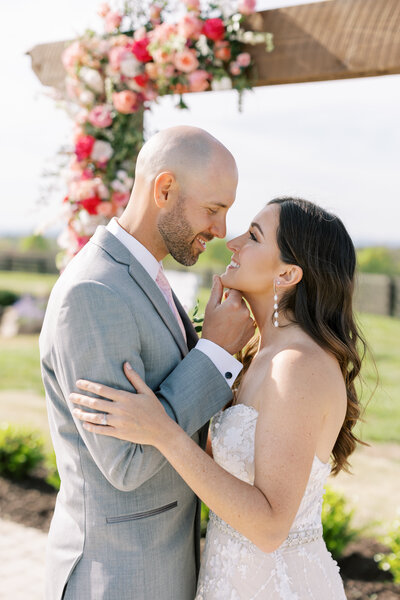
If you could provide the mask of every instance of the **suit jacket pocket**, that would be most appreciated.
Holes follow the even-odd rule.
[[[118,523],[142,519],[147,517],[154,516],[172,509],[178,506],[177,500],[171,503],[161,507],[142,512],[134,513],[133,514],[121,515],[113,517],[106,517],[106,522],[109,524]]]

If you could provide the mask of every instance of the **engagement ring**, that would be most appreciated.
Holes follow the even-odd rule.
[[[105,426],[108,426],[107,419],[107,414],[103,413],[102,417],[101,424]]]

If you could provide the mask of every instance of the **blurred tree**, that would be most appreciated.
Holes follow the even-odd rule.
[[[359,270],[363,272],[374,273],[378,273],[390,275],[400,275],[400,250],[391,249],[386,247],[369,247],[358,250],[357,254],[358,266]]]
[[[37,251],[47,251],[51,249],[51,245],[48,239],[40,235],[31,235],[21,239],[19,243],[19,248],[22,252]]]

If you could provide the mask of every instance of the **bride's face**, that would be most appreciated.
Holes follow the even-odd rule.
[[[278,278],[284,268],[284,264],[280,258],[280,253],[276,238],[277,229],[279,224],[279,213],[280,209],[278,205],[268,205],[254,218],[248,230],[240,236],[228,242],[227,246],[233,253],[231,262],[221,277],[222,282],[225,287],[239,290],[245,295],[271,293],[273,287],[274,279]]]

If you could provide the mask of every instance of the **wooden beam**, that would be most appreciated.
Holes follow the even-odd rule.
[[[374,76],[400,73],[400,0],[330,0],[321,2],[265,11],[255,14],[248,18],[247,25],[249,29],[273,32],[275,50],[267,55],[262,46],[246,47],[255,60],[255,68],[253,74],[253,85],[258,86]]]
[[[326,0],[322,2],[259,12],[247,18],[247,28],[257,31],[269,31],[273,33],[275,49],[272,53],[266,53],[263,45],[245,47],[254,58],[253,85],[258,86],[383,75],[400,73],[400,0]],[[63,90],[65,75],[61,62],[61,54],[67,42],[37,45],[27,53],[31,56],[33,70],[44,85]]]

